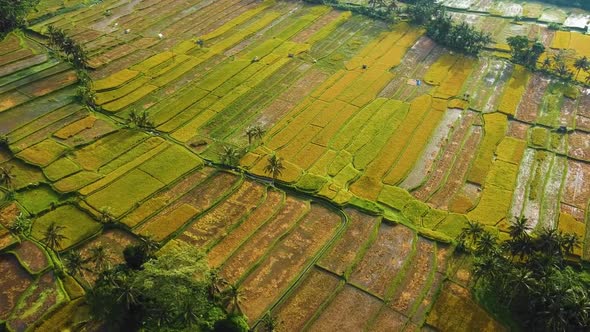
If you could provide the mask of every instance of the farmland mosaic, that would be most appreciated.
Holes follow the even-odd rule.
[[[244,297],[240,307],[250,328],[263,332],[270,316],[278,322],[278,331],[340,331],[499,331],[509,329],[481,307],[470,293],[472,261],[457,252],[458,237],[470,222],[477,222],[501,240],[508,240],[512,220],[524,217],[531,232],[549,228],[577,235],[579,242],[568,259],[584,265],[590,258],[590,137],[590,62],[585,70],[576,65],[576,59],[590,56],[590,12],[541,3],[480,0],[442,0],[455,22],[465,21],[491,34],[493,41],[477,58],[451,51],[427,36],[425,30],[402,19],[392,24],[328,6],[297,1],[249,0],[133,0],[75,1],[42,0],[28,16],[28,27],[8,34],[0,43],[0,330],[23,331],[100,330],[101,325],[92,320],[84,296],[99,278],[99,272],[125,262],[124,249],[148,239],[164,251],[175,246],[190,246],[202,251],[210,268]],[[539,66],[558,57],[572,78],[569,82],[513,63],[507,38],[522,35],[538,40],[546,49],[537,61]],[[49,44],[51,31],[62,30],[87,52],[89,82]],[[87,264],[76,273],[63,263],[76,252]],[[84,103],[85,93],[91,93],[94,108]],[[283,166],[270,168],[273,159]],[[16,224],[31,224],[15,231]]]

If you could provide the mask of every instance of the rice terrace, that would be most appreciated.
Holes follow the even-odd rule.
[[[590,3],[583,0],[304,0],[0,0],[0,331],[590,331],[590,218]]]

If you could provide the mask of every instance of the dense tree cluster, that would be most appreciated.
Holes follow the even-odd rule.
[[[543,229],[533,236],[530,233],[530,227],[527,218],[517,218],[509,227],[510,240],[501,242],[491,233],[485,230],[481,224],[472,221],[463,230],[459,238],[461,247],[473,253],[474,259],[473,270],[474,286],[483,291],[486,298],[497,298],[501,305],[505,306],[524,326],[535,331],[581,331],[590,329],[590,307],[589,286],[573,268],[568,265],[567,258],[578,244],[576,235],[562,233],[552,228]]]
[[[0,40],[2,40],[9,32],[25,23],[25,17],[28,12],[36,6],[39,0],[2,0],[0,3]]]
[[[190,246],[176,243],[155,257],[154,252],[157,247],[152,242],[144,240],[144,242],[126,249],[125,254],[126,263],[105,271],[101,273],[93,288],[87,294],[87,299],[94,317],[103,322],[113,331],[194,331],[248,331],[248,326],[239,308],[240,292],[236,287],[227,286],[215,272],[209,270],[204,254]],[[223,307],[231,309],[228,314]]]
[[[540,56],[544,53],[545,47],[540,41],[536,41],[530,40],[525,36],[515,36],[507,38],[507,42],[511,49],[511,54],[513,62],[523,65],[531,69],[535,69]]]
[[[74,39],[67,35],[63,29],[57,28],[50,24],[47,31],[49,36],[49,46],[58,50],[61,51],[66,60],[72,63],[76,69],[85,69],[88,64],[88,59],[86,53],[80,44],[75,41]]]
[[[416,0],[408,7],[407,12],[410,19],[414,24],[426,26],[427,35],[437,42],[451,49],[470,55],[476,55],[488,44],[492,42],[491,35],[475,28],[464,22],[458,23],[454,23],[451,18],[447,14],[443,6],[430,0]]]
[[[550,75],[554,75],[562,79],[567,80],[577,79],[582,71],[589,74],[586,79],[586,83],[590,85],[590,60],[585,55],[574,59],[572,55],[568,55],[567,51],[561,50],[555,51],[550,54],[544,59],[539,68],[539,59],[546,50],[543,44],[537,40],[531,40],[526,36],[514,36],[507,38],[507,43],[510,47],[512,61],[516,63],[521,64],[532,70],[539,69]],[[567,61],[573,61],[573,66],[576,71],[574,72],[567,66]]]

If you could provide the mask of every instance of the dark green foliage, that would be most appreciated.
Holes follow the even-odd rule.
[[[132,245],[126,247],[123,252],[125,261],[128,267],[135,270],[139,270],[143,264],[152,258],[145,249],[145,247],[141,245]]]
[[[58,225],[53,221],[43,233],[43,237],[40,241],[44,244],[49,248],[56,251],[62,249],[61,242],[67,239],[62,233],[65,228],[64,226]]]
[[[26,14],[36,6],[39,0],[2,0],[0,3],[0,41],[11,31],[16,28],[25,24],[25,18]]]
[[[229,166],[233,166],[237,165],[238,162],[241,157],[242,153],[240,150],[232,146],[225,145],[222,150],[219,154],[221,163]]]
[[[437,42],[443,45],[459,52],[471,55],[476,55],[488,44],[492,42],[491,35],[475,28],[464,22],[458,24],[454,23],[446,13],[444,7],[429,0],[417,0],[414,5],[410,5],[407,11],[410,19],[414,24],[426,26],[427,35]]]
[[[140,329],[148,331],[187,331],[212,330],[216,322],[225,319],[226,315],[210,296],[211,275],[204,255],[189,245],[179,244],[160,254],[158,258],[149,259],[137,269],[131,269],[127,266],[121,265],[101,273],[94,287],[86,296],[94,318],[105,322],[111,331],[132,331]],[[149,245],[139,244],[125,250],[126,261],[135,260],[134,267],[147,256],[151,256]],[[227,321],[234,322],[233,326],[244,328],[237,331],[248,331],[243,319],[231,317]]]
[[[527,36],[515,36],[507,38],[507,42],[511,49],[511,53],[513,62],[523,65],[531,69],[536,69],[538,59],[545,50],[544,46],[541,42],[529,40]]]
[[[12,188],[13,184],[13,179],[17,176],[13,174],[12,170],[13,166],[9,167],[5,166],[4,167],[0,167],[0,186],[2,186],[8,189]]]
[[[30,235],[32,223],[32,220],[21,213],[17,217],[12,223],[9,227],[9,230],[18,235],[25,237]]]
[[[140,113],[134,110],[130,113],[128,120],[127,118],[127,125],[132,125],[136,128],[144,129],[149,130],[153,129],[155,127],[153,123],[149,118],[148,112],[144,111]]]
[[[66,34],[64,30],[51,26],[48,26],[49,46],[55,48],[62,53],[62,54],[67,61],[71,62],[74,67],[79,70],[85,69],[88,65],[88,58],[86,53],[80,44]]]
[[[473,269],[474,285],[484,297],[493,297],[503,307],[501,311],[512,313],[515,319],[525,327],[535,331],[581,331],[590,329],[590,297],[588,286],[579,274],[567,262],[567,258],[578,244],[576,235],[566,234],[551,228],[544,229],[533,236],[529,234],[530,227],[526,218],[517,218],[509,228],[510,239],[500,244],[497,237],[471,222],[460,235],[459,240],[463,247],[472,252],[474,258]]]
[[[247,332],[249,329],[248,325],[243,316],[232,315],[227,318],[216,322],[213,330],[216,332]]]

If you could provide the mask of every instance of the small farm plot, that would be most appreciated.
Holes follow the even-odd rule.
[[[286,237],[278,242],[275,246],[261,262],[259,266],[248,275],[240,285],[246,295],[253,300],[244,305],[244,310],[251,322],[261,317],[264,312],[287,290],[289,285],[295,280],[295,276],[303,270],[332,237],[337,229],[341,226],[341,216],[326,208],[319,205],[312,204],[310,211]]]
[[[1,289],[0,293],[0,297],[2,300],[0,303],[0,319],[5,320],[10,316],[12,311],[17,304],[18,300],[28,287],[33,283],[33,279],[19,263],[16,257],[10,254],[2,254],[0,257],[0,265],[2,268],[3,276],[0,280]]]
[[[53,224],[63,227],[63,241],[59,241],[57,246],[52,249],[61,250],[65,250],[86,239],[94,235],[100,231],[102,226],[89,215],[73,205],[63,205],[35,219],[32,228],[32,237],[42,242],[45,237],[45,233],[49,227]]]

